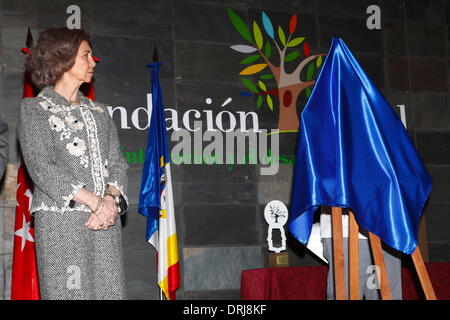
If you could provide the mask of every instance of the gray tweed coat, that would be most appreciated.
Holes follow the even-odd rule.
[[[35,225],[35,238],[41,295],[43,299],[125,299],[123,261],[121,243],[121,224],[118,218],[116,225],[105,230],[93,231],[84,226],[92,211],[87,207],[71,201],[75,194],[83,187],[99,195],[103,195],[110,184],[120,190],[127,203],[127,165],[120,154],[117,130],[104,105],[90,100],[78,91],[80,106],[73,106],[63,97],[54,91],[51,86],[44,87],[36,98],[25,98],[22,102],[18,131],[19,139],[25,163],[34,185],[34,192],[31,207]]]

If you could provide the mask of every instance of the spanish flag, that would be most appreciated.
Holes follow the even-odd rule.
[[[176,228],[170,166],[170,156],[167,138],[164,111],[164,107],[158,75],[160,63],[154,63],[149,65],[152,69],[152,95],[149,94],[147,103],[151,107],[148,139],[142,177],[139,201],[139,213],[147,217],[146,240],[158,251],[158,284],[168,300],[176,300],[176,291],[179,287],[180,277]]]
[[[14,233],[14,247],[12,267],[11,300],[40,300],[39,281],[35,249],[33,219],[30,213],[33,185],[22,159],[18,169],[16,198],[17,200]],[[25,71],[23,83],[23,98],[35,97],[36,90],[32,82],[30,73]],[[21,50],[24,55],[29,55],[33,44],[33,38],[29,27],[28,29],[26,43],[26,47]]]

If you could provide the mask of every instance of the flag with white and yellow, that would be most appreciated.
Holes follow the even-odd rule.
[[[180,277],[175,215],[170,166],[170,156],[167,138],[164,111],[164,107],[158,75],[160,63],[156,62],[149,65],[152,69],[152,94],[147,95],[147,101],[149,108],[150,119],[148,139],[142,177],[139,201],[139,213],[147,217],[146,239],[158,252],[158,283],[167,300],[176,300],[176,291],[179,287]]]

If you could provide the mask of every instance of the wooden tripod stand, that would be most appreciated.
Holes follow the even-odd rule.
[[[342,213],[342,208],[338,207],[332,207],[332,228],[333,250],[334,275],[335,283],[335,294],[336,300],[346,300],[346,294],[343,244]],[[358,240],[359,228],[352,211],[349,211],[349,290],[350,300],[359,300],[359,255]],[[382,250],[380,238],[369,232],[369,237],[375,264],[380,268],[379,280],[381,296],[382,300],[392,300],[392,297],[386,267]],[[418,246],[412,255],[414,265],[427,300],[436,300],[436,296]]]

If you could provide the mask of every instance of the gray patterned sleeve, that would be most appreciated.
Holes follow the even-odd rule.
[[[128,187],[128,180],[127,171],[129,166],[123,158],[120,152],[120,142],[116,126],[112,118],[108,116],[110,125],[110,130],[109,139],[110,141],[108,158],[109,168],[109,175],[107,184],[114,187],[120,191],[122,196],[125,203],[121,208],[125,208],[118,214],[123,214],[128,210],[129,203],[127,195]]]
[[[85,185],[65,169],[62,160],[55,157],[55,153],[54,138],[51,131],[49,123],[49,115],[39,108],[35,98],[27,98],[22,100],[21,110],[18,128],[18,134],[24,161],[30,176],[36,188],[38,188],[55,202],[57,208],[60,213],[64,213],[69,205],[70,201],[81,188]]]

